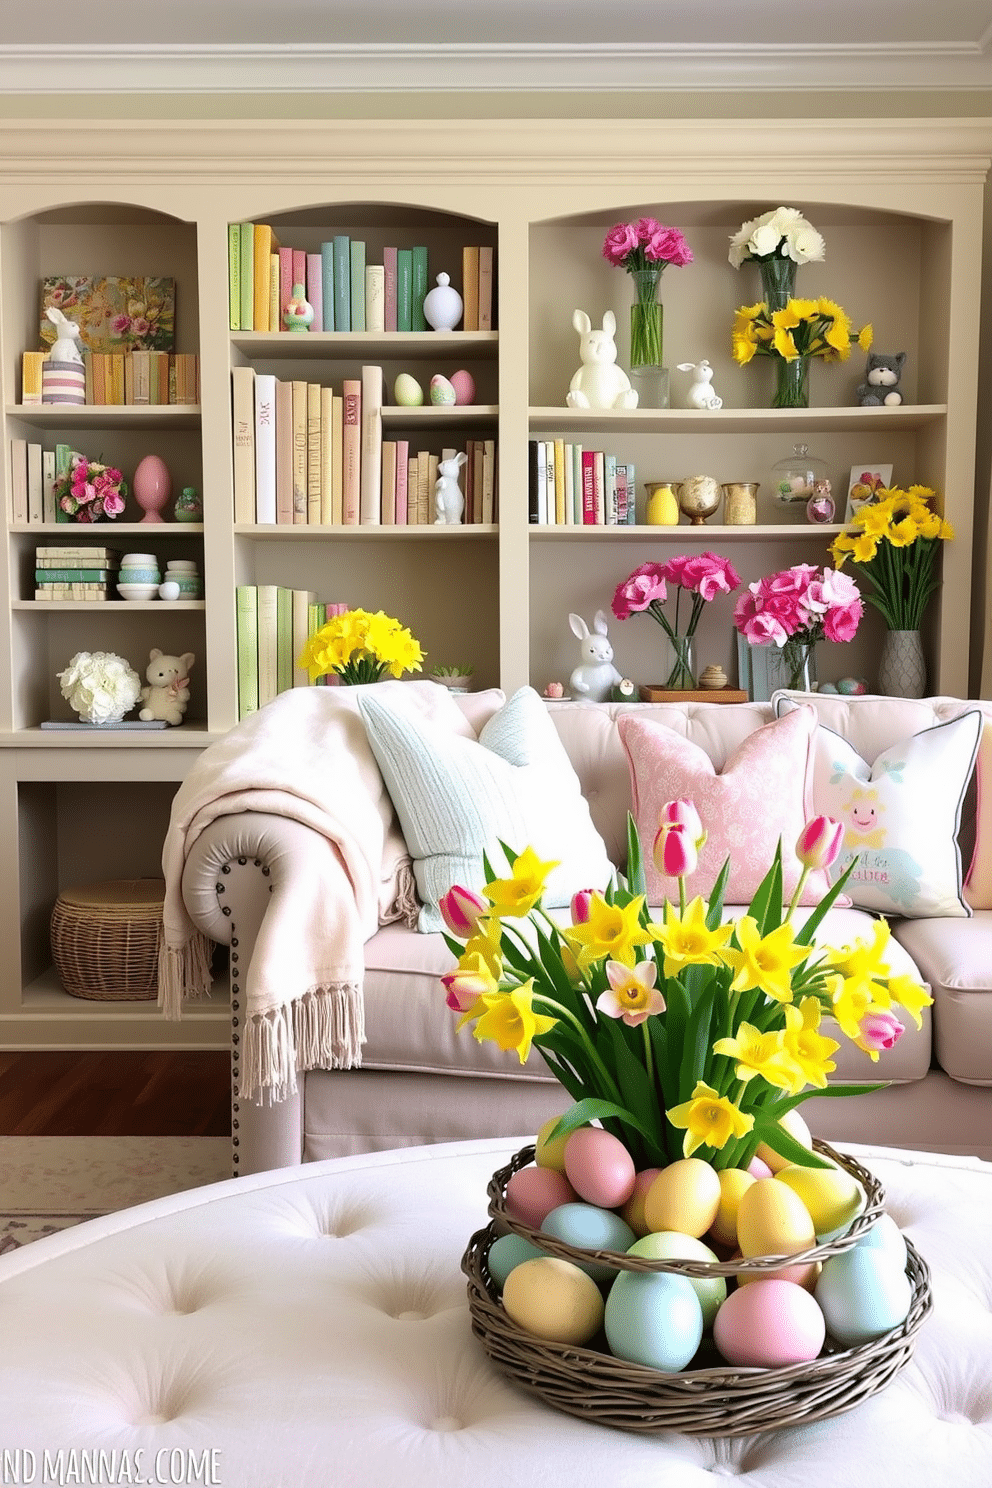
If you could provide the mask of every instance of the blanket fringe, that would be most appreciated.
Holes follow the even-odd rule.
[[[420,904],[411,861],[408,857],[400,863],[397,871],[394,896],[386,909],[380,916],[380,924],[385,925],[400,922],[412,928],[417,928]]]
[[[183,998],[197,999],[209,995],[212,987],[212,956],[215,942],[197,930],[181,948],[172,948],[162,941],[159,951],[158,966],[158,1004],[165,1018],[175,1021],[181,1018]]]
[[[357,982],[344,982],[313,988],[287,1006],[252,1016],[243,1032],[240,1095],[261,1104],[279,1103],[297,1091],[297,1073],[312,1069],[344,1069],[356,1067],[361,1064],[361,1047],[365,1041],[364,1004],[361,987]]]

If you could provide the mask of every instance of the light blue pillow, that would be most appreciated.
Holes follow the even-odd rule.
[[[607,887],[615,875],[601,836],[593,824],[579,781],[545,706],[535,690],[527,686],[518,691],[488,720],[477,740],[464,738],[397,712],[372,689],[362,689],[358,704],[372,749],[404,832],[422,905],[417,926],[426,933],[444,928],[437,902],[455,882],[479,893],[485,881],[484,851],[498,877],[509,871],[499,844],[502,840],[518,853],[530,845],[540,859],[559,862],[548,878],[543,902],[550,907],[566,906],[576,890]]]

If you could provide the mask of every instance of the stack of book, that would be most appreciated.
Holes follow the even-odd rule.
[[[439,460],[455,456],[455,449],[411,450],[409,439],[382,439],[383,373],[380,366],[364,366],[360,378],[345,379],[338,389],[314,383],[284,380],[246,367],[233,369],[233,425],[235,521],[241,523],[313,525],[406,525],[434,523],[433,500]],[[462,481],[466,522],[494,523],[497,513],[497,456],[495,440],[467,440]]]
[[[55,485],[68,471],[73,451],[67,444],[57,444],[54,450],[46,450],[40,445],[16,437],[9,440],[11,468],[11,520],[14,525],[42,525],[59,520],[55,497]]]
[[[636,521],[636,472],[633,463],[621,461],[614,455],[560,439],[529,441],[529,519],[532,524],[553,526],[578,525],[633,525]]]
[[[383,246],[381,263],[367,263],[367,242],[339,233],[312,251],[281,244],[270,224],[248,222],[229,224],[229,322],[231,331],[284,331],[283,316],[294,286],[301,285],[315,314],[308,332],[404,332],[428,330],[423,311],[424,298],[433,286],[427,246]],[[463,329],[476,331],[492,329],[494,253],[490,245],[467,246],[462,249]]]
[[[85,396],[87,404],[105,406],[147,405],[197,405],[200,401],[199,355],[150,350],[112,352],[86,351],[82,353],[85,375]],[[27,351],[22,354],[22,405],[37,406],[42,404],[42,370],[48,352]]]
[[[242,718],[262,707],[280,693],[294,687],[312,685],[307,670],[297,666],[298,659],[309,636],[317,631],[330,616],[344,613],[350,605],[319,601],[313,591],[265,584],[239,586],[236,590],[236,623],[238,686],[238,717]],[[333,685],[337,678],[318,678],[318,685]]]
[[[35,553],[35,600],[46,602],[72,600],[99,602],[112,597],[112,587],[116,580],[120,556],[117,550],[105,547],[86,545],[38,546]]]

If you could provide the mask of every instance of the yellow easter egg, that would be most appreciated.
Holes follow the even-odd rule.
[[[720,1199],[717,1214],[709,1233],[711,1238],[720,1244],[732,1248],[738,1244],[737,1227],[737,1214],[741,1196],[756,1180],[747,1170],[736,1168],[727,1168],[717,1174],[720,1187]]]
[[[777,1177],[779,1181],[787,1184],[800,1198],[811,1216],[817,1236],[822,1239],[845,1230],[865,1206],[866,1196],[862,1187],[854,1177],[844,1169],[832,1164],[828,1169],[789,1165],[779,1170]]]
[[[554,1170],[564,1174],[565,1170],[564,1159],[564,1149],[571,1133],[568,1133],[553,1140],[549,1140],[550,1134],[561,1119],[561,1116],[555,1116],[541,1126],[537,1134],[535,1149],[535,1164],[540,1167]]]
[[[719,1209],[721,1190],[717,1173],[709,1164],[698,1158],[683,1158],[663,1168],[648,1190],[644,1204],[644,1217],[651,1231],[674,1231],[700,1239],[711,1227]]]
[[[585,1271],[565,1260],[548,1255],[523,1262],[511,1271],[504,1284],[502,1299],[506,1312],[518,1326],[540,1338],[564,1344],[582,1344],[590,1340],[602,1326],[604,1315],[604,1300],[597,1285]]]
[[[779,1124],[796,1140],[809,1150],[812,1150],[813,1142],[812,1135],[807,1125],[794,1107],[779,1118]],[[756,1150],[756,1156],[765,1162],[774,1174],[789,1163],[789,1159],[780,1155],[765,1143],[761,1143]]]
[[[796,1254],[813,1247],[816,1240],[812,1218],[799,1196],[786,1184],[775,1177],[757,1180],[741,1194],[737,1215],[737,1232],[741,1252],[747,1257]]]
[[[394,397],[398,405],[410,407],[423,405],[424,400],[423,388],[412,375],[407,373],[400,373],[396,378],[394,384]]]

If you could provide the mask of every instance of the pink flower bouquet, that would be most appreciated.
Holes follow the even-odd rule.
[[[616,589],[612,604],[613,613],[620,621],[642,612],[649,614],[666,632],[675,653],[675,661],[665,687],[682,690],[695,688],[696,684],[692,663],[692,643],[704,606],[720,593],[729,594],[740,585],[740,578],[730,561],[708,551],[698,555],[677,555],[664,564],[648,562],[636,569]],[[667,600],[669,584],[676,589],[674,621],[670,621],[663,608]],[[683,592],[692,596],[688,621],[680,616]]]
[[[693,254],[679,229],[663,225],[653,218],[641,218],[635,223],[619,223],[608,231],[603,247],[603,256],[612,265],[630,272],[653,268],[662,270],[670,264],[680,267],[693,262]]]
[[[782,649],[789,672],[789,687],[802,687],[807,662],[817,641],[849,642],[857,632],[864,608],[857,583],[839,571],[800,564],[765,577],[749,585],[746,593],[738,599],[734,613],[734,625],[751,645],[776,645]]]
[[[72,457],[69,470],[55,485],[55,499],[58,508],[76,522],[89,523],[117,518],[124,512],[127,486],[121,471],[78,455]]]

